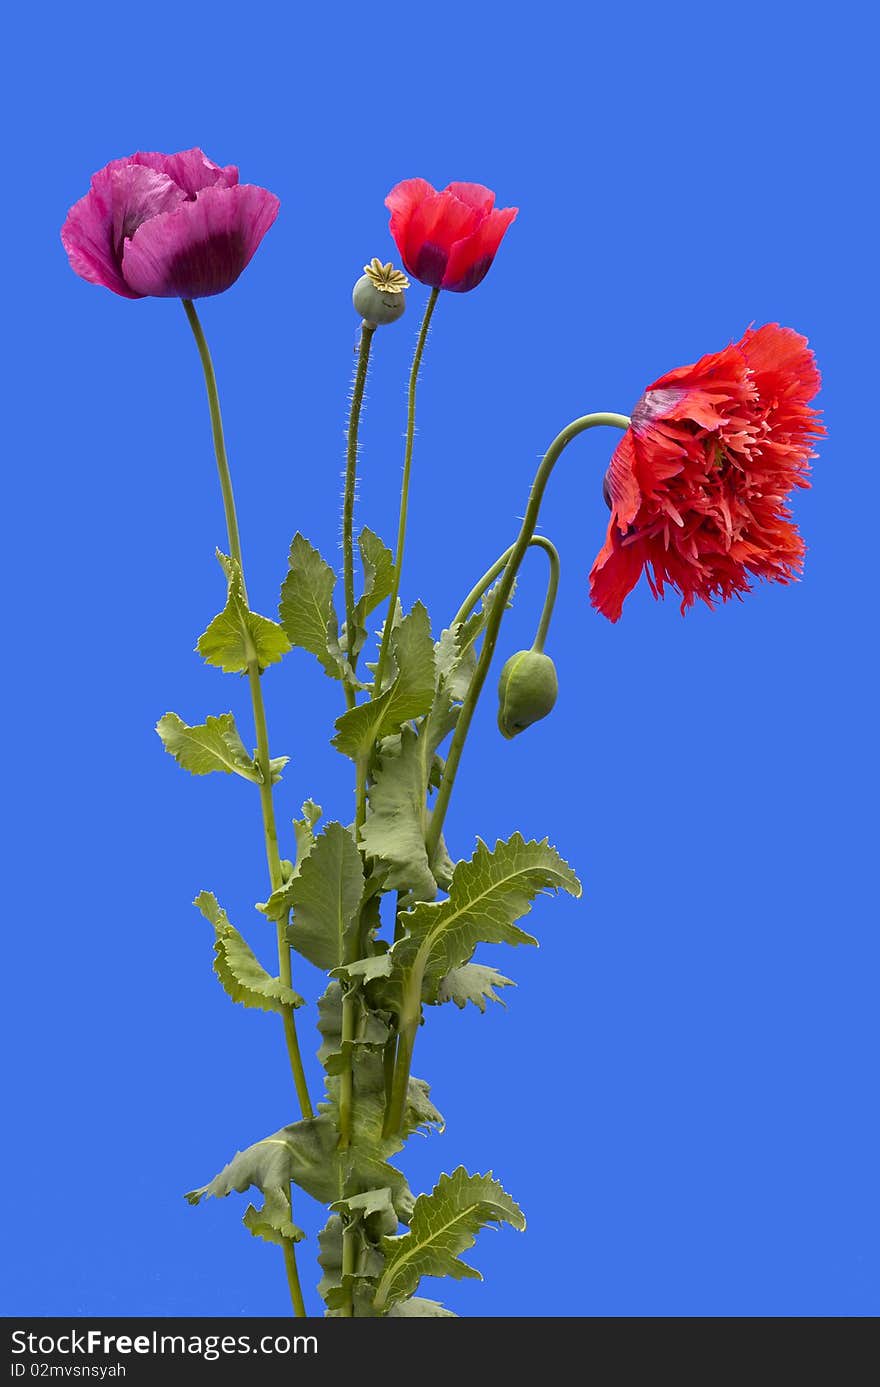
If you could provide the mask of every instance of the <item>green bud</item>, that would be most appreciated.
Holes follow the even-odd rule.
[[[392,323],[401,317],[405,309],[405,296],[403,290],[410,284],[403,273],[395,269],[390,262],[384,266],[376,257],[365,268],[365,273],[355,284],[352,297],[354,308],[368,326],[375,327]]]
[[[499,702],[498,725],[503,737],[511,739],[531,725],[545,717],[553,710],[558,692],[558,682],[555,666],[549,656],[534,650],[526,650],[515,653],[507,660],[502,669],[498,686]]]

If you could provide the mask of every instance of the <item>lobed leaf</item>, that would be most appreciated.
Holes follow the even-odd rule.
[[[447,900],[437,903],[420,903],[399,917],[408,932],[391,949],[393,969],[390,993],[399,1009],[405,1009],[411,1018],[417,1016],[420,1001],[435,1002],[442,979],[469,960],[478,943],[536,944],[534,938],[517,927],[515,922],[529,913],[532,901],[541,891],[562,889],[577,897],[582,889],[576,876],[548,841],[526,841],[518,832],[506,841],[499,841],[492,851],[480,840],[471,860],[458,862],[453,873]]]
[[[504,1000],[495,992],[494,987],[514,986],[514,982],[490,967],[470,962],[453,969],[443,977],[438,988],[436,1000],[439,1005],[452,1000],[459,1009],[464,1009],[469,1001],[485,1014],[487,1001],[493,1001],[505,1006]]]
[[[392,683],[378,698],[365,702],[341,715],[335,722],[337,733],[332,743],[339,751],[357,761],[369,755],[377,741],[383,737],[399,731],[402,724],[427,712],[431,705],[434,692],[434,649],[427,610],[417,602],[411,611],[392,632],[390,647],[397,672]]]
[[[189,726],[175,712],[167,712],[157,723],[156,730],[165,748],[183,768],[196,775],[204,775],[212,772],[235,773],[254,783],[261,783],[262,775],[255,761],[248,753],[240,738],[231,712],[214,717],[209,716],[204,724]]]
[[[491,1175],[470,1175],[460,1166],[451,1176],[442,1175],[431,1194],[419,1196],[415,1202],[406,1235],[384,1238],[381,1245],[387,1261],[378,1283],[374,1308],[379,1311],[410,1296],[423,1276],[451,1276],[458,1279],[466,1277],[481,1279],[478,1271],[460,1259],[459,1254],[473,1246],[478,1232],[488,1223],[508,1223],[521,1231],[526,1227],[522,1211]]]
[[[357,603],[356,612],[358,624],[363,626],[370,613],[389,596],[393,588],[394,570],[394,557],[392,552],[372,530],[365,526],[357,538],[364,572],[364,593]]]
[[[292,646],[281,626],[249,609],[245,596],[241,570],[236,561],[224,555],[218,550],[217,555],[227,577],[228,586],[226,607],[212,621],[197,643],[197,650],[207,662],[231,673],[245,672],[251,660],[256,660],[261,670],[278,661]]]
[[[281,623],[292,645],[305,649],[317,657],[329,677],[342,678],[342,666],[330,652],[329,645],[337,638],[337,621],[333,601],[337,579],[334,571],[315,548],[298,531],[291,544],[289,555],[289,571],[282,584],[279,609]]]
[[[246,1007],[281,1013],[288,1008],[298,1008],[304,1004],[303,998],[278,978],[271,976],[261,965],[242,936],[231,924],[225,911],[219,905],[214,894],[203,890],[193,902],[215,929],[215,953],[214,970],[228,996],[234,1001]]]
[[[304,1233],[291,1219],[292,1210],[288,1190],[273,1190],[265,1196],[263,1206],[258,1208],[252,1204],[246,1209],[242,1221],[252,1234],[269,1242],[283,1245],[286,1241],[299,1242],[305,1237]]]
[[[387,1317],[457,1317],[455,1313],[434,1300],[417,1297],[410,1297],[409,1299],[395,1303],[387,1312]]]

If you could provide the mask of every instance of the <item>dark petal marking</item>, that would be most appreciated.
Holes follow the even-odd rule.
[[[435,244],[425,243],[419,249],[418,255],[411,271],[414,276],[422,283],[431,287],[440,288],[448,261],[448,252]]]

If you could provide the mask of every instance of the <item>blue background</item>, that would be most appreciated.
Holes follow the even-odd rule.
[[[280,1255],[242,1230],[243,1196],[190,1210],[181,1194],[295,1113],[280,1031],[272,1018],[231,1007],[211,973],[211,934],[189,902],[209,887],[270,962],[272,945],[251,905],[267,892],[256,795],[234,777],[189,778],[163,753],[152,725],[170,707],[192,722],[232,706],[250,740],[246,686],[202,665],[192,645],[224,598],[213,550],[225,537],[198,361],[180,306],[168,301],[126,302],[73,276],[57,235],[94,169],[137,148],[174,150],[195,145],[281,195],[282,214],[241,282],[202,309],[220,380],[252,601],[271,615],[296,528],[337,560],[344,417],[357,325],[348,294],[366,259],[394,255],[382,198],[401,177],[482,180],[521,212],[483,286],[440,301],[423,371],[404,601],[425,598],[439,631],[476,577],[512,539],[538,457],[557,430],[584,410],[629,410],[647,382],[771,319],[807,333],[821,361],[828,440],[796,510],[810,550],[802,584],[759,588],[745,603],[682,616],[640,587],[614,627],[588,607],[586,577],[607,521],[599,483],[616,436],[593,434],[571,446],[550,487],[542,525],[563,553],[563,582],[549,645],[562,682],[555,716],[509,745],[496,734],[491,688],[481,707],[447,827],[454,855],[469,856],[475,836],[549,835],[585,880],[583,901],[541,899],[530,919],[542,949],[483,953],[519,982],[506,1011],[432,1010],[415,1058],[449,1124],[445,1136],[413,1141],[404,1165],[416,1190],[458,1164],[495,1171],[528,1212],[528,1233],[486,1232],[472,1255],[487,1280],[425,1287],[461,1314],[499,1316],[867,1316],[878,1312],[876,916],[870,853],[876,842],[874,633],[875,315],[867,300],[875,247],[864,187],[873,164],[864,8],[776,5],[542,6],[537,15],[498,4],[305,13],[297,7],[152,4],[147,11],[96,5],[11,21],[5,182],[6,572],[4,1026],[8,1028],[6,1314],[278,1314],[289,1309]],[[265,678],[273,753],[293,757],[277,797],[284,823],[309,794],[343,820],[352,814],[349,766],[326,742],[340,692],[298,651]],[[408,363],[425,291],[414,285],[406,320],[377,337],[366,418],[359,521],[394,535]],[[532,560],[501,642],[504,654],[530,642],[543,591],[544,561]],[[296,1209],[310,1236],[299,1257],[314,1314],[316,1209],[301,1195]],[[298,984],[314,997],[319,978],[301,963]],[[309,1016],[299,1024],[317,1088]]]

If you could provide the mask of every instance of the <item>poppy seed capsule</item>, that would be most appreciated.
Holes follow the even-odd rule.
[[[352,299],[355,310],[369,326],[375,327],[392,323],[399,319],[405,311],[405,296],[402,288],[393,292],[377,288],[369,275],[365,274],[355,283]]]
[[[547,716],[554,707],[558,692],[558,679],[553,661],[546,654],[532,650],[516,652],[507,660],[502,669],[498,685],[499,702],[498,727],[505,739],[511,739],[535,722]]]

